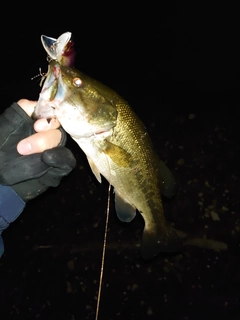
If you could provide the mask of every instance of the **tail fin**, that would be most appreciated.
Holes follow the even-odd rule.
[[[153,258],[158,254],[161,252],[178,252],[179,250],[179,239],[174,231],[171,227],[168,227],[164,226],[160,231],[156,229],[149,229],[145,226],[143,234],[141,249],[141,255],[144,260],[148,260]]]

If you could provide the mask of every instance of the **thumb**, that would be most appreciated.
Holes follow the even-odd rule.
[[[60,130],[49,130],[47,131],[43,131],[32,135],[20,141],[17,146],[17,151],[22,155],[27,155],[35,153],[40,153],[44,151],[45,150],[50,149],[55,147],[60,143],[62,134]]]

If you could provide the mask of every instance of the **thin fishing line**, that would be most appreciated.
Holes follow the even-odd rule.
[[[101,264],[101,269],[100,276],[98,293],[96,311],[96,315],[95,320],[98,320],[99,310],[101,295],[102,285],[103,277],[104,265],[105,259],[106,245],[107,241],[108,223],[109,219],[110,203],[110,198],[111,184],[109,184],[108,193],[108,198],[106,215],[106,219],[104,236],[103,247],[102,257]]]

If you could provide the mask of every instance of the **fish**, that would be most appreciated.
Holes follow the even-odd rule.
[[[176,194],[176,182],[172,173],[155,151],[149,135],[143,123],[125,99],[109,87],[89,77],[75,68],[60,62],[60,58],[49,60],[48,71],[44,81],[34,113],[34,118],[57,118],[63,128],[76,142],[85,154],[91,169],[97,180],[101,183],[103,176],[114,189],[115,205],[116,213],[121,222],[131,222],[139,211],[144,221],[144,225],[141,246],[141,257],[146,260],[154,258],[161,252],[173,252],[179,239],[165,216],[162,201],[162,195],[171,198]]]

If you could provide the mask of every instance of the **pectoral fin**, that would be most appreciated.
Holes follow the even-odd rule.
[[[101,177],[100,173],[97,168],[93,161],[89,158],[87,157],[90,167],[97,180],[101,183]]]
[[[135,208],[128,203],[123,200],[118,194],[119,193],[115,193],[115,207],[118,218],[123,222],[129,222],[133,220],[136,214],[136,208]]]
[[[105,148],[103,151],[104,153],[108,155],[115,164],[120,167],[130,167],[131,165],[131,160],[132,156],[125,150],[119,146],[116,145],[108,141],[106,141]]]
[[[164,196],[168,198],[172,198],[175,195],[176,191],[176,182],[174,177],[172,173],[162,160],[159,160],[159,168],[161,183],[161,192]]]

